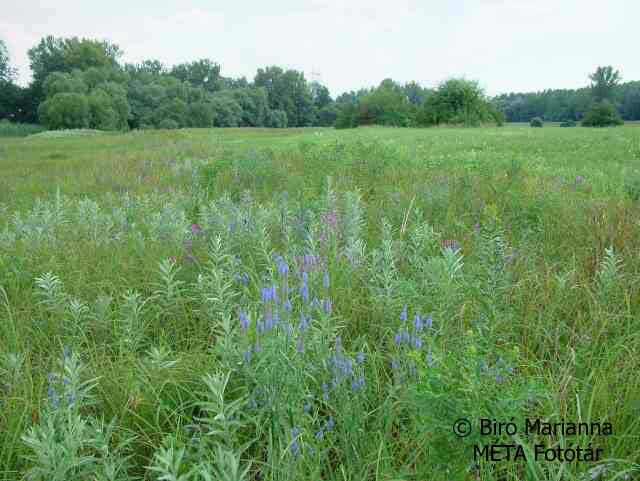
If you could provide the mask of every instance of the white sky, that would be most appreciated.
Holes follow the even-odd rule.
[[[224,76],[253,78],[257,68],[274,64],[304,71],[308,79],[315,70],[334,96],[344,91],[376,85],[387,76],[401,82],[415,80],[426,86],[433,86],[450,76],[462,76],[480,81],[489,94],[516,91],[533,91],[548,88],[573,88],[587,85],[587,75],[599,65],[612,65],[620,70],[624,80],[640,80],[639,30],[640,8],[639,0],[332,0],[127,0],[94,1],[90,0],[0,0],[0,37],[7,42],[13,65],[19,68],[19,83],[26,84],[30,77],[27,50],[47,34],[107,39],[119,45],[125,52],[124,61],[137,62],[146,59],[158,59],[169,65],[206,57],[220,63]]]

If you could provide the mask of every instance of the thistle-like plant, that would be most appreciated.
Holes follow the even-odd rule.
[[[51,312],[56,311],[66,305],[67,300],[67,296],[64,291],[62,282],[58,276],[50,272],[47,272],[36,278],[35,283],[39,290],[37,294],[40,299],[39,303],[47,310]]]
[[[90,479],[109,481],[127,481],[131,479],[128,475],[128,457],[125,453],[126,447],[131,440],[125,436],[123,441],[116,441],[114,435],[115,421],[107,425],[97,419],[84,413],[85,409],[94,403],[92,392],[97,383],[96,379],[83,380],[83,367],[77,354],[66,348],[63,355],[58,362],[58,370],[51,372],[47,378],[48,383],[46,407],[41,411],[40,420],[26,432],[22,439],[29,449],[29,453],[25,457],[29,464],[25,479],[35,481],[83,481]]]

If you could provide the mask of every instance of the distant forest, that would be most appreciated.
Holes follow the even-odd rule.
[[[504,113],[507,122],[529,122],[532,118],[537,117],[547,121],[558,122],[569,120],[579,121],[590,108],[592,101],[592,90],[589,86],[581,89],[566,89],[546,90],[541,92],[527,93],[512,93],[500,95],[493,99],[497,109]],[[623,119],[629,121],[640,120],[640,81],[631,81],[617,85],[614,89],[611,100],[618,110]]]
[[[604,78],[605,95],[598,94],[598,81],[593,78],[591,86],[576,90],[550,90],[534,93],[512,93],[489,98],[475,81],[459,78],[446,79],[436,88],[430,89],[413,82],[402,84],[386,78],[379,86],[343,93],[333,99],[324,84],[308,81],[302,72],[275,66],[260,67],[253,79],[224,77],[219,64],[207,58],[168,67],[158,60],[147,60],[137,64],[121,63],[123,51],[114,43],[84,38],[59,38],[48,36],[28,51],[33,80],[26,88],[15,84],[16,72],[12,67],[5,43],[0,38],[0,118],[23,123],[39,123],[51,129],[88,128],[107,130],[195,127],[286,127],[331,126],[346,128],[372,124],[398,126],[469,125],[510,122],[527,122],[534,118],[549,121],[582,121],[597,102],[602,104],[600,113],[609,119],[640,120],[640,81],[621,83],[618,72],[608,67]]]

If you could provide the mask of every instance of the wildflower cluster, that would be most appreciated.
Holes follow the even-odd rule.
[[[400,317],[401,324],[394,336],[395,351],[391,361],[391,368],[398,380],[402,380],[407,373],[411,377],[416,377],[416,357],[422,357],[422,353],[425,347],[425,335],[433,335],[434,332],[432,315],[424,319],[418,311],[415,314],[410,324],[408,320],[408,311],[406,305],[401,312]],[[424,357],[429,364],[433,362],[433,356],[430,350]]]

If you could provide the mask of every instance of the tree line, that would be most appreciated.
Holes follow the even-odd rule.
[[[494,100],[498,109],[505,114],[506,122],[529,122],[533,117],[552,122],[580,121],[591,111],[594,102],[606,101],[612,105],[623,120],[632,121],[640,120],[640,81],[620,82],[620,75],[610,67],[601,67],[590,77],[592,82],[591,86],[578,89],[558,89],[527,93],[511,93],[497,96]],[[601,76],[612,76],[606,79]]]
[[[604,113],[617,118],[615,110],[628,120],[640,120],[640,82],[619,83],[619,73],[608,67],[595,73],[612,76],[593,80],[592,87],[575,90],[552,90],[536,93],[515,93],[489,98],[476,82],[462,78],[450,78],[431,90],[414,82],[401,84],[390,79],[383,80],[378,86],[344,93],[333,99],[325,86],[317,82],[309,82],[301,71],[271,66],[259,69],[253,79],[224,77],[219,64],[207,58],[168,67],[158,60],[147,60],[137,64],[121,63],[122,49],[111,42],[76,37],[62,38],[47,36],[27,52],[33,77],[30,84],[23,88],[15,83],[16,71],[11,67],[5,43],[0,38],[0,118],[25,123],[40,123],[51,129],[88,128],[107,130],[196,127],[281,127],[332,126],[344,128],[375,124],[401,127],[452,124],[472,126],[479,124],[528,121],[535,117],[551,121],[578,120],[588,118],[596,102]]]

